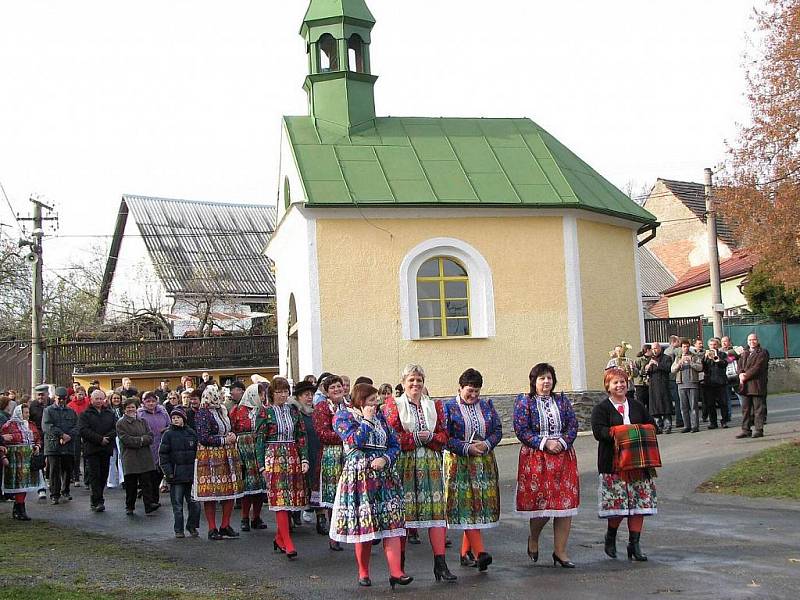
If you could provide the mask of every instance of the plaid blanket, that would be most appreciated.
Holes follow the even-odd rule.
[[[610,432],[614,439],[615,446],[614,461],[614,471],[619,472],[626,472],[636,470],[653,468],[662,466],[655,428],[651,424],[638,425],[629,425],[611,426]]]

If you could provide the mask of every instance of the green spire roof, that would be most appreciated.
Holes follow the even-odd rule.
[[[316,21],[320,20],[340,18],[348,18],[375,23],[375,19],[366,4],[364,0],[311,0],[309,7],[304,18],[304,22]]]
[[[369,206],[466,206],[540,208],[575,208],[611,215],[642,223],[655,222],[655,217],[628,197],[537,124],[527,118],[491,119],[379,117],[350,130],[310,117],[284,117],[286,128],[305,191],[307,204],[314,207]]]

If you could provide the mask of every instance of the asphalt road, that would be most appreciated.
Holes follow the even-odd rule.
[[[800,394],[770,398],[765,439],[734,440],[737,428],[659,437],[664,465],[658,477],[659,515],[646,519],[641,545],[651,560],[637,564],[606,558],[601,545],[606,523],[596,518],[596,444],[590,436],[580,436],[576,444],[581,475],[582,507],[573,524],[569,547],[570,557],[579,567],[573,571],[553,567],[548,558],[552,550],[552,529],[549,525],[542,534],[539,564],[531,563],[526,555],[527,520],[513,514],[513,501],[518,445],[502,446],[496,450],[501,476],[502,525],[485,533],[485,542],[495,561],[486,574],[458,566],[458,532],[450,532],[455,546],[448,551],[449,566],[460,578],[454,585],[434,582],[430,547],[423,532],[421,545],[409,547],[406,572],[416,578],[410,587],[395,590],[398,595],[423,595],[429,599],[468,597],[515,599],[547,596],[575,600],[612,598],[616,600],[647,597],[723,599],[766,598],[798,600],[800,593],[800,503],[749,499],[695,493],[695,488],[723,466],[766,447],[800,436]],[[153,516],[144,517],[140,508],[135,517],[125,517],[121,490],[108,491],[106,513],[89,513],[88,491],[78,488],[71,503],[55,506],[30,500],[28,512],[34,518],[42,518],[66,525],[112,535],[152,548],[152,552],[216,570],[237,570],[277,588],[285,598],[324,599],[347,597],[378,597],[390,594],[385,563],[379,547],[374,548],[372,563],[373,588],[358,588],[356,567],[351,547],[340,553],[329,552],[326,537],[317,535],[309,524],[294,533],[299,559],[293,563],[271,551],[275,519],[268,515],[269,530],[242,534],[241,539],[210,542],[205,538],[205,524],[199,539],[174,540],[168,495],[162,496],[162,508]],[[622,558],[627,537],[624,524],[617,544]]]

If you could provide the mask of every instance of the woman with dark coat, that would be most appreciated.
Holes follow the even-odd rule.
[[[672,415],[674,411],[671,393],[669,388],[670,382],[670,371],[672,363],[672,359],[664,353],[660,343],[656,342],[652,344],[652,354],[644,369],[649,379],[649,410],[656,419],[658,431],[668,434],[672,433]]]
[[[596,405],[592,411],[591,422],[593,435],[598,442],[598,469],[599,473],[598,516],[608,520],[604,551],[609,557],[616,558],[616,534],[623,518],[627,518],[629,534],[627,550],[629,560],[646,561],[648,556],[643,555],[640,548],[640,538],[645,515],[655,515],[657,511],[656,488],[653,479],[655,475],[652,469],[641,469],[634,471],[620,472],[614,468],[615,441],[610,428],[621,425],[649,424],[656,428],[655,421],[640,402],[627,398],[628,376],[623,370],[612,368],[605,372],[604,385],[609,395],[608,399]]]

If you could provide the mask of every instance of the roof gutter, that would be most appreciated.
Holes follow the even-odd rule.
[[[656,237],[656,230],[661,224],[657,222],[649,222],[641,226],[637,231],[637,235],[641,235],[648,234],[646,238],[642,240],[638,241],[638,247],[642,247]]]

